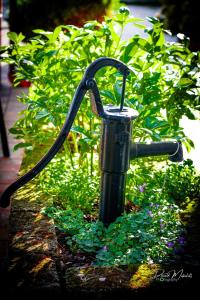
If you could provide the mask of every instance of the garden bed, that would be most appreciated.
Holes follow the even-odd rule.
[[[140,295],[149,295],[149,294],[179,291],[180,288],[186,292],[192,288],[193,290],[198,287],[197,283],[200,269],[196,259],[192,262],[192,253],[197,259],[200,247],[198,233],[199,211],[194,222],[190,227],[190,244],[186,251],[180,260],[163,265],[155,264],[144,264],[124,266],[93,266],[95,255],[82,252],[83,251],[72,252],[66,242],[66,234],[57,229],[55,230],[52,221],[40,213],[41,208],[45,206],[47,202],[46,196],[37,192],[36,182],[33,182],[18,192],[13,199],[10,228],[9,270],[5,278],[9,281],[9,286],[10,292],[16,293],[29,293],[30,291],[36,294],[44,293],[57,295],[60,294],[70,296],[74,299],[82,296],[86,296],[90,299],[94,299],[98,295],[97,299],[129,297],[133,294]],[[158,276],[163,272],[163,276]]]

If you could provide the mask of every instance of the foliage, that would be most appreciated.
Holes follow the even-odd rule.
[[[177,165],[173,164],[166,170],[166,174],[165,189],[168,194],[180,204],[184,202],[184,200],[188,198],[191,200],[196,198],[200,198],[200,177],[196,170],[195,169],[192,160],[187,159],[189,160],[185,160],[182,164]]]
[[[200,176],[195,169],[192,161],[188,159],[179,164],[169,163],[165,168],[162,163],[159,169],[158,164],[156,169],[155,164],[153,164],[148,161],[143,160],[143,164],[138,165],[136,164],[134,168],[132,167],[128,174],[126,187],[127,191],[126,195],[127,199],[131,201],[135,204],[144,207],[152,203],[152,204],[156,202],[161,204],[163,198],[167,198],[170,201],[175,201],[179,206],[184,207],[188,201],[189,203],[194,199],[200,197],[199,184],[200,180]]]
[[[70,210],[72,209],[64,210],[59,210],[54,207],[49,207],[42,210],[41,211],[41,212],[47,214],[50,218],[52,216],[56,223],[58,228],[67,232],[68,234],[73,235],[78,233],[81,228],[85,225],[83,212],[79,210]]]
[[[151,210],[146,208],[134,213],[130,213],[118,218],[116,222],[112,223],[108,229],[104,242],[107,247],[107,252],[104,248],[100,250],[97,255],[98,263],[111,265],[116,264],[134,264],[148,262],[150,263],[155,262],[162,262],[167,260],[169,254],[175,250],[170,247],[171,243],[176,244],[176,241],[181,233],[181,225],[178,218],[178,208],[174,205],[169,205],[164,199],[162,205],[152,207]]]
[[[165,41],[162,25],[156,18],[149,18],[152,28],[146,28],[141,24],[143,20],[131,17],[127,8],[122,8],[112,19],[106,17],[102,24],[97,21],[87,22],[83,28],[67,25],[60,26],[51,32],[38,29],[34,31],[36,35],[25,44],[23,35],[10,32],[9,37],[13,43],[10,47],[2,47],[2,60],[17,66],[16,83],[22,80],[29,80],[32,84],[28,95],[24,94],[18,99],[27,105],[20,118],[10,132],[25,140],[16,147],[26,147],[32,155],[35,148],[48,148],[60,131],[76,88],[89,64],[99,57],[107,56],[119,59],[126,63],[132,71],[127,81],[125,104],[137,110],[139,115],[134,124],[133,139],[139,141],[175,139],[184,141],[188,149],[193,145],[178,124],[183,115],[195,120],[194,110],[199,110],[199,53],[191,53],[187,47],[188,39],[182,35],[183,43],[169,43]],[[189,162],[179,166],[171,164],[165,174],[162,170],[155,170],[153,166],[140,160],[140,166],[132,166],[128,174],[126,198],[138,208],[134,211],[120,217],[106,229],[100,222],[88,222],[86,214],[96,215],[99,175],[97,165],[99,148],[100,122],[92,113],[87,96],[81,107],[69,136],[60,152],[42,173],[39,179],[39,187],[62,209],[53,207],[45,210],[50,217],[54,218],[57,226],[67,234],[67,242],[71,249],[95,253],[97,265],[110,265],[133,264],[143,262],[161,262],[176,251],[183,242],[182,229],[179,217],[180,210],[173,202],[189,196],[189,190],[191,186],[195,196],[197,192],[196,183],[199,182],[193,168]],[[121,96],[122,78],[116,70],[108,68],[99,71],[96,77],[103,103],[119,104]],[[143,27],[147,35],[146,39],[135,34],[127,41],[122,41],[122,34],[125,26],[130,23],[137,27]],[[182,182],[177,189],[177,181]]]
[[[162,24],[156,18],[147,18],[153,27],[149,29],[141,24],[143,20],[129,16],[128,8],[121,8],[112,19],[106,16],[103,23],[92,21],[85,24],[82,29],[71,25],[60,26],[51,32],[38,29],[33,31],[37,34],[26,43],[22,43],[24,36],[13,32],[8,33],[13,44],[8,48],[3,47],[2,60],[16,65],[17,69],[16,83],[25,79],[33,82],[28,95],[23,95],[18,99],[27,105],[20,120],[18,120],[11,132],[26,141],[20,147],[29,147],[36,144],[44,144],[56,137],[63,123],[76,88],[82,77],[87,66],[98,57],[107,56],[119,59],[126,63],[133,71],[128,78],[126,93],[125,104],[139,111],[139,116],[136,120],[132,138],[139,141],[168,139],[173,138],[185,141],[188,147],[193,145],[191,141],[187,139],[179,125],[179,121],[184,114],[191,119],[195,118],[193,111],[199,109],[199,54],[190,52],[187,47],[188,40],[182,35],[183,43],[170,43],[165,41],[164,33]],[[99,137],[99,121],[92,113],[88,101],[84,101],[77,117],[71,134],[70,149],[72,157],[78,153],[83,159],[89,151],[92,155],[89,164],[93,164],[93,154],[98,151],[97,144]],[[120,76],[112,69],[108,68],[99,71],[96,77],[104,103],[119,104],[122,81]],[[148,38],[135,35],[125,42],[122,38],[122,34],[125,27],[129,22],[133,26],[144,28]]]
[[[97,202],[99,195],[99,185],[100,179],[98,174],[94,171],[92,176],[90,176],[90,171],[85,167],[81,169],[77,167],[72,168],[69,160],[65,157],[61,156],[53,159],[52,163],[47,166],[39,178],[38,187],[48,198],[51,202],[63,209],[75,209],[79,208],[85,213],[91,213],[96,215]],[[78,164],[74,159],[74,165],[78,166]]]
[[[66,243],[70,246],[73,251],[83,251],[96,254],[95,265],[120,265],[144,263],[160,263],[172,258],[181,253],[186,242],[185,237],[185,230],[180,221],[180,215],[183,211],[175,203],[187,210],[195,197],[199,197],[199,184],[200,176],[195,170],[191,160],[187,160],[178,165],[171,163],[166,170],[162,168],[157,170],[149,164],[140,168],[133,175],[137,189],[135,189],[131,200],[137,205],[137,209],[120,217],[107,228],[103,227],[102,223],[98,221],[92,222],[87,222],[87,216],[79,211],[73,210],[73,216],[70,210],[63,211],[57,208],[47,208],[46,213],[55,220],[56,226],[66,233]],[[127,189],[130,189],[129,183]],[[75,230],[71,229],[72,225]]]
[[[175,250],[179,249],[181,245],[180,241],[184,241],[180,237],[183,231],[178,215],[179,211],[178,207],[174,204],[170,204],[164,200],[162,205],[155,205],[151,208],[147,208],[121,216],[106,229],[100,221],[90,222],[84,221],[83,215],[79,210],[67,211],[62,211],[52,208],[42,211],[54,219],[56,224],[61,230],[65,232],[67,236],[66,241],[73,251],[78,250],[96,253],[95,265],[120,265],[135,264],[147,262],[162,262],[166,260],[169,255],[174,253]]]

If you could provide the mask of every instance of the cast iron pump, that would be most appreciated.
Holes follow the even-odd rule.
[[[101,182],[101,191],[100,200],[99,219],[107,226],[124,212],[125,186],[126,174],[129,168],[130,160],[139,157],[161,155],[168,154],[171,161],[178,162],[183,161],[183,156],[182,147],[180,142],[163,142],[147,144],[131,143],[132,122],[138,115],[132,108],[124,107],[124,96],[126,79],[130,72],[129,68],[123,63],[112,58],[102,57],[93,62],[86,70],[84,75],[76,91],[63,127],[58,137],[50,149],[38,163],[29,171],[8,187],[4,192],[0,200],[0,207],[6,207],[9,205],[11,196],[14,192],[36,176],[51,160],[59,150],[67,137],[85,94],[89,89],[91,92],[91,97],[92,109],[95,114],[102,119],[102,128],[100,154]],[[112,105],[103,106],[98,88],[94,76],[99,69],[107,66],[115,67],[123,76],[123,83],[120,107]]]

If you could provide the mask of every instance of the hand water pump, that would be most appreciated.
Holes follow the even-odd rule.
[[[124,212],[125,190],[125,186],[126,174],[129,168],[130,160],[139,157],[162,155],[168,154],[171,161],[175,162],[179,162],[183,160],[183,154],[182,147],[180,142],[163,142],[147,144],[135,143],[131,142],[132,128],[132,121],[137,117],[137,113],[132,109],[128,107],[124,107],[124,96],[126,79],[130,72],[129,68],[123,63],[112,58],[102,57],[90,64],[85,73],[76,91],[67,116],[66,120],[60,133],[56,140],[50,149],[38,163],[29,171],[8,187],[4,192],[0,200],[0,207],[8,207],[11,195],[18,189],[35,177],[39,173],[40,173],[56,154],[59,150],[67,137],[69,133],[84,96],[88,90],[91,91],[91,97],[92,109],[95,114],[102,119],[102,128],[100,154],[101,182],[100,206],[99,213],[99,219],[107,226]],[[103,106],[95,78],[96,71],[107,66],[115,67],[123,76],[123,83],[120,107],[112,105]]]

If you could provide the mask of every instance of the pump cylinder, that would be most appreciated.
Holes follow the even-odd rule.
[[[102,124],[101,144],[100,151],[101,185],[100,205],[99,216],[99,220],[103,222],[106,227],[124,212],[125,190],[126,174],[129,167],[129,161],[132,126],[132,121],[136,116],[135,111],[130,108],[125,108],[121,111],[117,108],[113,106],[104,107],[107,117],[103,119]]]

